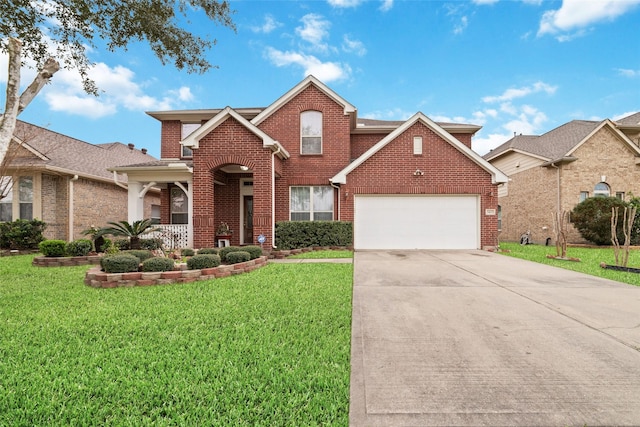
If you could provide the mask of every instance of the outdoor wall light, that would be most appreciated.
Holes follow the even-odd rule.
[[[425,173],[421,170],[419,169],[415,169],[417,170],[412,174],[415,176],[423,176],[424,174]]]

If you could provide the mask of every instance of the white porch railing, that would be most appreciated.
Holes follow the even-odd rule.
[[[166,249],[176,249],[189,247],[188,224],[174,224],[170,225],[154,225],[162,230],[146,234],[143,238],[163,238],[163,247]]]

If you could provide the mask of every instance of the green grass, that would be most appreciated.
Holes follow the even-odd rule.
[[[555,256],[556,252],[555,246],[526,245],[524,246],[517,243],[501,242],[499,247],[504,250],[508,250],[511,252],[502,252],[502,254],[563,268],[613,280],[638,286],[640,286],[640,274],[623,272],[606,269],[600,267],[601,262],[611,265],[615,265],[615,258],[613,248],[609,247],[598,248],[576,247],[569,247],[567,251],[567,257],[578,258],[582,261],[578,262],[551,259],[547,258],[547,254]],[[640,250],[635,249],[630,252],[628,266],[640,268]]]
[[[190,284],[132,288],[94,289],[82,284],[86,267],[43,268],[31,267],[31,256],[0,257],[0,426],[123,425],[135,426],[192,425],[348,425],[352,265],[348,264],[271,264],[248,274]]]
[[[319,250],[315,251],[305,252],[300,254],[292,255],[286,258],[301,259],[319,259],[342,258],[353,258],[353,252],[348,250]]]

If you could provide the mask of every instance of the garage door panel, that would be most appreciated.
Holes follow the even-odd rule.
[[[475,249],[479,247],[479,212],[477,196],[404,196],[356,195],[355,200],[354,233],[354,248],[359,249]]]

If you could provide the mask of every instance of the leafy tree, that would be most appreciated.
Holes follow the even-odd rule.
[[[611,223],[612,207],[619,207],[623,208],[628,205],[622,200],[615,197],[591,197],[578,204],[573,210],[571,215],[571,219],[575,228],[579,231],[584,239],[597,245],[607,245],[611,244]],[[618,239],[624,242],[624,235],[621,229],[618,232]],[[618,222],[623,223],[622,214],[620,211],[618,217]]]
[[[87,49],[97,49],[96,41],[105,42],[109,51],[126,50],[129,43],[145,40],[163,65],[172,61],[176,69],[185,69],[189,72],[203,73],[213,66],[205,57],[205,52],[217,43],[215,39],[203,38],[193,34],[184,28],[191,25],[190,16],[201,11],[212,21],[235,30],[228,1],[204,0],[148,0],[138,1],[116,0],[59,0],[43,1],[21,0],[2,0],[0,4],[0,52],[8,53],[9,59],[6,102],[4,113],[0,118],[0,164],[3,161],[13,134],[17,117],[61,67],[78,70],[86,92],[97,95],[98,89],[88,76],[88,70],[92,65],[87,56]],[[27,59],[32,61],[39,72],[31,84],[20,96],[20,68]]]
[[[154,227],[151,219],[143,219],[145,220],[134,221],[131,225],[128,221],[108,222],[109,226],[101,228],[96,235],[96,237],[105,235],[120,236],[129,238],[130,245],[130,249],[136,250],[141,248],[140,239],[142,235],[150,232],[162,230],[159,228]]]

